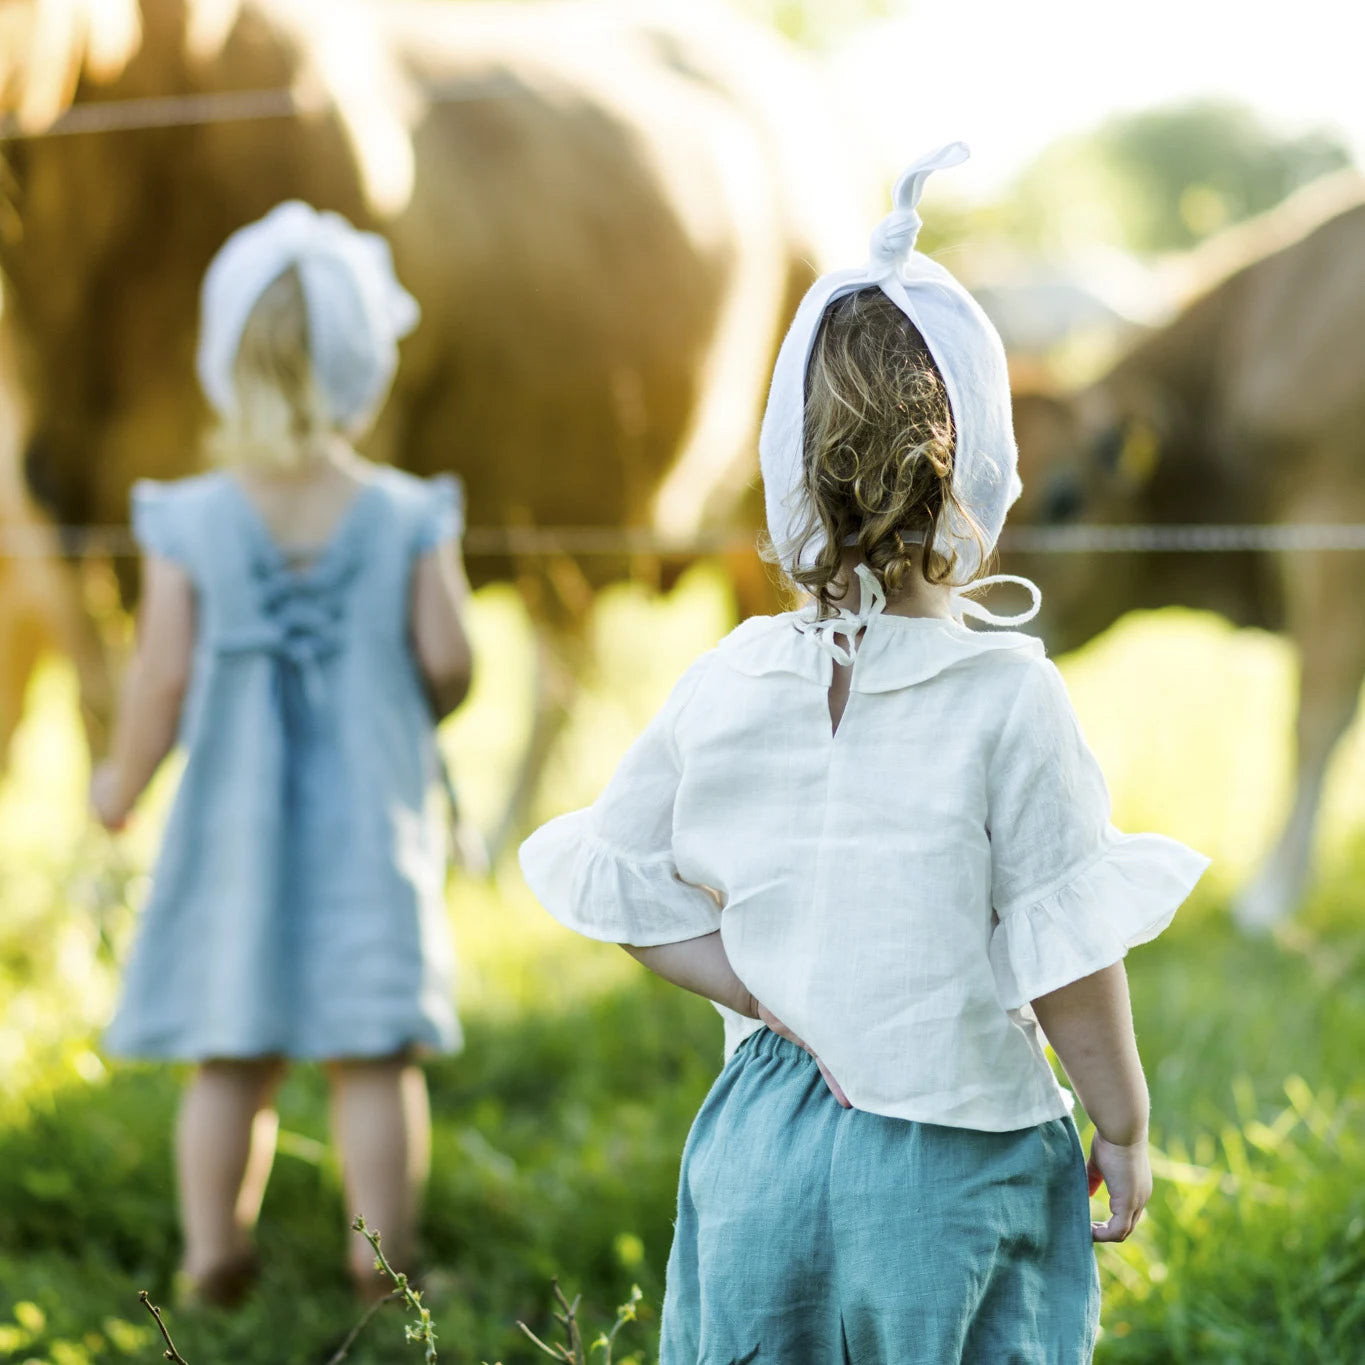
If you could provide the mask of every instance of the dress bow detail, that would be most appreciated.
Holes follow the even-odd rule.
[[[810,639],[837,664],[847,666],[852,664],[856,650],[856,639],[873,618],[881,614],[886,604],[885,593],[876,577],[866,565],[858,564],[855,571],[861,590],[860,604],[856,612],[844,606],[833,616],[817,618],[818,606],[810,602],[798,612],[795,621],[796,628]],[[837,644],[836,636],[844,636],[848,642],[846,647]]]
[[[922,223],[917,207],[927,179],[933,171],[958,165],[968,159],[969,149],[965,143],[959,141],[946,144],[913,163],[899,178],[893,190],[893,209],[875,228],[870,239],[868,273],[872,279],[884,278],[894,273],[914,248]]]
[[[302,680],[305,695],[311,704],[318,705],[325,696],[321,664],[341,650],[344,613],[344,588],[354,574],[355,564],[345,562],[330,569],[320,564],[305,570],[290,569],[286,564],[257,559],[252,567],[261,619],[256,627],[225,635],[219,642],[220,652],[227,654],[260,652],[271,654],[296,671]]]

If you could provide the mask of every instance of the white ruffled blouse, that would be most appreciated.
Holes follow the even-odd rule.
[[[592,807],[552,819],[522,844],[521,865],[532,891],[561,923],[592,938],[647,947],[720,931],[730,962],[749,990],[818,1052],[857,1109],[932,1123],[995,1131],[1023,1128],[1068,1113],[1071,1100],[1048,1064],[1029,1001],[1112,964],[1165,928],[1209,861],[1168,837],[1122,834],[1112,826],[1105,780],[1080,731],[1060,676],[1034,638],[1012,632],[979,632],[947,619],[891,616],[872,610],[853,662],[849,700],[834,733],[827,698],[838,643],[801,613],[750,619],[689,668]],[[728,1055],[758,1024],[722,1008]]]

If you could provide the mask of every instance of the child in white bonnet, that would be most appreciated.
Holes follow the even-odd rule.
[[[219,420],[213,443],[222,468],[171,484],[139,483],[133,491],[133,529],[145,554],[139,635],[108,762],[95,774],[91,799],[102,822],[120,827],[166,753],[179,741],[187,759],[106,1047],[116,1055],[194,1062],[178,1119],[177,1148],[185,1295],[225,1307],[242,1299],[257,1273],[252,1237],[275,1147],[274,1093],[288,1060],[321,1060],[328,1068],[349,1208],[380,1228],[394,1263],[409,1270],[430,1143],[426,1091],[417,1055],[459,1045],[444,887],[447,835],[433,791],[440,775],[434,723],[466,695],[472,662],[463,623],[460,487],[449,477],[426,481],[364,461],[351,446],[383,403],[398,364],[398,341],[417,323],[417,305],[397,281],[386,241],[294,201],[235,233],[211,263],[204,285],[198,375]],[[387,1292],[365,1241],[353,1236],[349,1259],[358,1290],[367,1298]]]
[[[1147,1092],[1135,1047],[1122,956],[1164,928],[1207,864],[1171,839],[1115,831],[1103,777],[1080,732],[1059,675],[1031,636],[967,629],[963,615],[1009,625],[969,600],[1019,490],[1004,354],[991,324],[949,273],[913,249],[923,180],[967,154],[955,143],[911,167],[895,188],[896,208],[874,235],[868,266],[821,277],[803,302],[778,358],[760,445],[771,539],[788,576],[811,597],[803,610],[748,621],[689,669],[592,808],[552,820],[522,846],[522,865],[531,888],[558,919],[590,937],[617,942],[658,973],[717,1002],[726,1021],[728,1061],[698,1116],[685,1149],[663,1319],[662,1365],[751,1360],[910,1365],[1036,1360],[1068,1365],[1090,1360],[1099,1316],[1093,1242],[1127,1238],[1150,1193]],[[1097,1127],[1088,1162],[1043,1046],[1040,1023]],[[1106,1182],[1111,1216],[1091,1229],[1087,1193]]]

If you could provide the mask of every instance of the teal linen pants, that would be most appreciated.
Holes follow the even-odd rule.
[[[765,1028],[744,1041],[718,1078],[694,1122],[682,1159],[677,1220],[662,1317],[661,1365],[1061,1365],[1090,1362],[1098,1327],[1099,1287],[1091,1236],[1084,1158],[1070,1118],[1011,1132],[984,1132],[902,1120],[837,1106],[809,1055]]]

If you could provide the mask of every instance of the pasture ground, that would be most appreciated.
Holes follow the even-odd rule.
[[[1084,723],[1111,779],[1118,824],[1172,832],[1216,856],[1216,868],[1167,934],[1129,959],[1139,1031],[1152,1088],[1159,1186],[1146,1219],[1131,1242],[1099,1253],[1106,1298],[1100,1364],[1357,1365],[1365,1352],[1365,728],[1357,726],[1333,769],[1322,836],[1323,874],[1307,908],[1280,942],[1246,942],[1227,928],[1226,897],[1264,849],[1287,800],[1292,661],[1280,642],[1189,613],[1134,617],[1063,665]],[[600,1328],[638,1282],[646,1299],[640,1322],[623,1330],[617,1360],[652,1361],[678,1158],[689,1121],[719,1064],[720,1026],[709,1006],[654,981],[616,950],[575,939],[537,909],[508,858],[491,883],[452,882],[452,915],[461,950],[466,1053],[430,1067],[436,1143],[424,1238],[441,1359],[464,1365],[539,1359],[513,1326],[519,1317],[548,1332],[550,1276],[583,1293],[583,1317]],[[114,843],[85,828],[84,771],[69,674],[52,666],[39,678],[0,809],[0,1361],[72,1365],[157,1359],[162,1349],[135,1297],[142,1287],[166,1303],[177,1251],[168,1144],[178,1078],[169,1068],[107,1068],[94,1047],[116,983],[111,961],[127,940],[171,775],[128,835]],[[265,1365],[322,1360],[356,1316],[340,1269],[346,1220],[318,1074],[300,1069],[281,1093],[282,1141],[259,1237],[267,1278],[253,1304],[238,1316],[170,1312],[171,1331],[190,1365]],[[724,628],[731,609],[718,579],[702,569],[664,599],[634,589],[605,593],[596,619],[596,664],[545,786],[542,815],[589,800],[679,671]],[[530,630],[507,592],[490,588],[474,602],[482,671],[473,701],[445,732],[472,813],[490,824],[508,779],[529,706]],[[396,1313],[381,1315],[349,1358],[358,1365],[417,1360]]]

